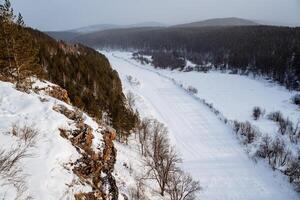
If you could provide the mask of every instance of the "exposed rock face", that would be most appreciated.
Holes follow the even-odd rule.
[[[59,86],[55,85],[46,85],[48,86],[41,87],[37,87],[33,88],[34,92],[39,93],[41,91],[42,91],[46,94],[52,97],[62,101],[68,104],[70,104],[70,99],[67,90],[66,90]]]
[[[78,111],[73,111],[62,105],[59,105],[52,108],[56,111],[64,115],[68,118],[74,121],[77,129],[73,130],[60,129],[60,135],[65,138],[69,140],[82,156],[82,157],[77,160],[72,164],[71,162],[72,170],[80,179],[84,183],[89,185],[93,188],[93,192],[85,193],[79,193],[74,196],[76,200],[118,200],[118,190],[115,179],[112,174],[116,160],[116,150],[112,141],[116,139],[116,133],[112,128],[108,128],[101,133],[94,133],[93,129],[89,125],[85,124],[82,117],[82,113]],[[94,137],[94,134],[103,134],[104,146],[103,151],[98,151],[93,148],[92,145]]]
[[[64,89],[58,86],[52,86],[48,93],[50,97],[51,96],[55,98],[65,102],[69,104],[70,104],[70,100],[68,95],[67,90]]]

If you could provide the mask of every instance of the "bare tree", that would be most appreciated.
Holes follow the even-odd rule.
[[[136,97],[133,92],[129,91],[126,95],[126,97],[129,108],[133,110],[134,104],[135,106]]]
[[[191,176],[187,174],[180,170],[179,170],[175,172],[170,176],[170,180],[168,184],[167,192],[170,196],[170,200],[194,200],[196,196],[194,195],[201,190],[201,188],[199,182],[193,180]]]
[[[145,194],[144,181],[144,179],[142,178],[136,177],[135,180],[136,186],[132,188],[131,189],[129,194],[130,200],[146,200],[147,198]]]
[[[165,126],[159,122],[155,121],[153,125],[153,138],[151,144],[147,150],[146,165],[149,169],[148,174],[152,178],[156,180],[159,186],[161,195],[164,196],[167,185],[170,179],[170,175],[177,170],[176,164],[180,162],[180,159],[177,154],[174,148],[170,147],[168,138],[167,137],[168,132]]]
[[[150,138],[151,132],[150,134],[151,123],[151,119],[145,118],[138,124],[138,125],[137,129],[138,137],[141,149],[141,154],[144,156],[146,152]]]

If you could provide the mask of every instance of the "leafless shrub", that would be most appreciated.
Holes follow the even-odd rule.
[[[193,200],[196,198],[195,194],[201,190],[201,188],[199,182],[193,180],[191,176],[187,174],[180,170],[179,170],[175,172],[170,176],[170,180],[168,183],[167,193],[170,195],[170,200]]]
[[[38,135],[38,131],[28,126],[20,127],[16,125],[13,125],[11,131],[9,132],[13,137],[17,137],[18,145],[15,147],[13,147],[9,150],[0,149],[0,177],[2,186],[5,185],[11,185],[15,188],[16,192],[16,199],[31,199],[31,197],[25,194],[27,190],[27,187],[25,183],[26,176],[23,172],[23,170],[20,165],[21,161],[32,156],[30,149],[34,147],[35,143],[36,136]]]
[[[259,107],[255,107],[253,108],[252,117],[255,119],[253,120],[258,120],[261,116],[263,114],[263,110]]]
[[[300,139],[300,129],[299,125],[300,123],[299,120],[295,127],[293,125],[291,132],[289,134],[290,141],[295,144],[298,144],[298,142]]]
[[[0,150],[0,175],[2,182],[2,186],[7,185],[11,185],[15,188],[16,192],[16,199],[24,199],[22,198],[28,199],[29,197],[28,196],[24,197],[27,190],[27,188],[24,180],[25,180],[26,176],[24,174],[22,169],[19,165],[22,159],[26,158],[30,155],[27,154],[27,149],[25,148],[20,149],[16,148],[13,149],[9,151]]]
[[[34,146],[36,142],[36,138],[38,134],[38,131],[36,130],[31,126],[24,125],[23,127],[19,127],[17,124],[13,124],[11,129],[10,134],[18,138],[18,139],[23,141],[25,145],[29,147],[33,147]]]
[[[285,166],[287,163],[291,155],[291,153],[290,151],[286,149],[286,146],[283,140],[278,138],[277,138],[272,142],[271,147],[271,154],[269,159],[269,163],[273,168],[273,169]]]
[[[292,102],[297,105],[300,106],[300,94],[297,94],[292,97]]]
[[[267,115],[267,117],[270,121],[271,120],[275,122],[278,122],[282,120],[283,120],[283,116],[281,112],[279,111],[275,111],[277,112],[272,112]]]
[[[282,135],[289,134],[293,131],[293,124],[288,118],[286,119],[283,118],[281,119],[277,122],[279,126],[278,132]]]
[[[130,85],[136,86],[140,85],[140,83],[135,77],[134,79],[131,75],[127,75],[129,76],[126,76],[126,78]]]
[[[297,190],[300,191],[300,157],[296,158],[292,158],[287,167],[287,168],[284,172],[284,174],[288,176],[291,183],[293,183],[296,187]]]
[[[271,152],[272,154],[271,147],[272,140],[270,136],[267,135],[263,137],[260,144],[259,148],[256,153],[257,156],[264,158],[270,158]]]
[[[288,135],[291,142],[295,144],[297,144],[300,139],[300,131],[299,122],[298,122],[295,127],[292,121],[291,121],[287,118],[285,119],[281,113],[282,112],[277,111],[277,112],[270,113],[268,116],[269,119],[274,121],[277,122],[278,126],[279,126],[278,131],[281,135]]]
[[[164,196],[167,185],[170,179],[170,175],[177,170],[176,164],[180,162],[180,159],[177,154],[174,148],[170,147],[168,138],[167,137],[167,131],[166,127],[162,124],[158,122],[154,122],[153,127],[153,134],[151,143],[147,151],[147,158],[145,159],[145,163],[149,170],[147,174],[152,178],[156,180],[159,186],[161,195]]]
[[[188,86],[187,91],[191,93],[192,94],[197,94],[198,92],[198,90],[194,87],[192,86]]]
[[[236,133],[242,136],[244,144],[251,144],[259,134],[257,130],[253,127],[252,126],[249,122],[240,122],[234,121],[233,128]]]
[[[256,155],[260,157],[268,159],[268,161],[270,165],[273,169],[279,169],[287,165],[289,162],[291,158],[291,152],[287,149],[285,144],[283,140],[279,138],[274,139],[273,142],[269,136],[264,136],[266,137],[263,137],[262,141]]]

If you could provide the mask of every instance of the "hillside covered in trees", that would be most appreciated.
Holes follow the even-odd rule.
[[[101,54],[94,50],[82,45],[69,45],[55,40],[41,32],[25,27],[22,16],[15,16],[8,0],[6,3],[0,7],[0,50],[0,79],[5,81],[16,82],[17,87],[26,91],[26,87],[31,87],[30,83],[31,77],[35,76],[39,78],[48,80],[62,87],[68,91],[72,104],[84,110],[94,117],[101,119],[104,112],[108,113],[108,119],[116,130],[121,133],[129,132],[133,127],[137,117],[125,106],[125,97],[122,92],[122,86],[117,72],[112,69],[108,60]]]
[[[214,27],[186,28],[142,28],[128,29],[110,30],[87,34],[77,37],[75,41],[83,43],[96,48],[134,49],[139,51],[143,54],[151,55],[155,66],[165,68],[169,67],[174,68],[183,68],[182,59],[191,61],[200,66],[207,66],[208,63],[215,68],[222,70],[227,69],[243,74],[253,73],[255,75],[260,75],[265,76],[285,86],[289,89],[300,89],[300,28],[279,27],[267,26],[238,26],[220,27]]]

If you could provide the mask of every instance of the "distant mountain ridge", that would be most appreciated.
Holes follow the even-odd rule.
[[[82,35],[88,34],[96,32],[99,32],[107,30],[118,29],[136,28],[143,27],[166,27],[166,25],[158,22],[142,22],[144,23],[139,23],[127,25],[106,24],[100,24],[82,27],[74,29],[63,31],[46,31],[45,33],[54,38],[58,40],[68,41],[69,42]]]
[[[250,20],[239,18],[232,17],[228,18],[215,18],[201,21],[177,25],[173,26],[174,27],[181,28],[200,27],[219,26],[254,26],[261,25],[258,23]]]
[[[157,22],[141,22],[143,23],[138,23],[126,25],[107,24],[99,24],[88,26],[78,28],[66,31],[69,32],[73,32],[82,34],[87,33],[95,32],[100,31],[112,29],[130,28],[145,27],[164,27],[167,25]]]
[[[169,28],[190,28],[218,26],[224,27],[229,26],[252,26],[261,25],[258,23],[250,20],[239,18],[232,17],[230,18],[217,18],[211,19],[195,22],[183,24],[169,26],[165,24],[157,22],[146,22],[126,25],[106,24],[102,24],[94,25],[63,31],[50,31],[45,33],[58,40],[72,41],[81,36],[93,33],[115,29],[120,29],[118,30],[124,29],[148,27]]]

